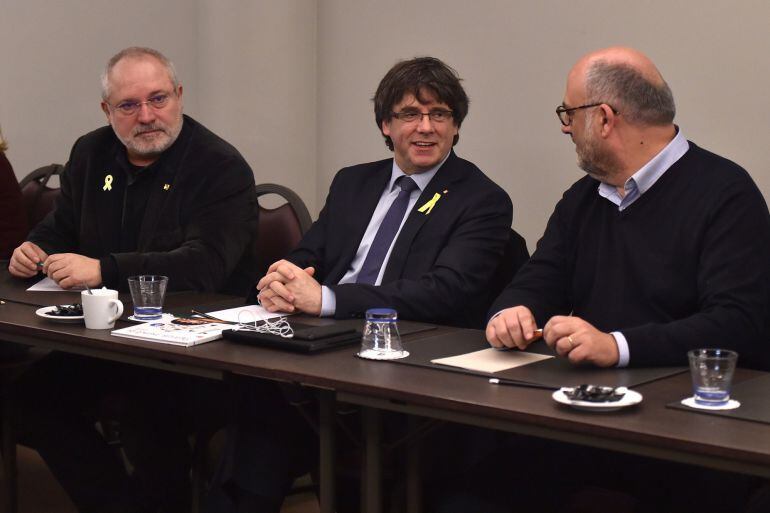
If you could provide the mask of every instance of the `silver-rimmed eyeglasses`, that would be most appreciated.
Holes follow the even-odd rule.
[[[397,119],[405,123],[412,123],[416,121],[421,121],[427,115],[431,122],[438,123],[443,123],[453,118],[453,113],[451,110],[439,109],[435,109],[428,112],[421,112],[417,110],[404,110],[400,112],[393,112],[392,115]]]
[[[129,100],[123,101],[115,105],[107,104],[115,110],[126,116],[130,116],[138,112],[142,106],[146,104],[156,110],[160,110],[167,106],[172,95],[172,93],[159,93],[150,97],[144,101],[137,101]]]

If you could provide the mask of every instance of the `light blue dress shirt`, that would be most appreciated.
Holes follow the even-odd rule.
[[[355,255],[348,270],[338,283],[340,284],[355,283],[372,243],[381,224],[392,203],[398,196],[401,189],[395,186],[396,180],[402,176],[410,176],[418,186],[411,193],[405,215],[394,238],[387,252],[374,285],[380,285],[385,270],[391,253],[403,225],[422,192],[448,157],[449,152],[440,163],[434,167],[424,172],[407,175],[399,168],[394,159],[392,169],[391,177],[383,192],[375,209]],[[336,310],[336,295],[328,286],[322,286],[322,294],[321,317],[333,316]]]
[[[673,140],[660,152],[629,178],[624,185],[625,194],[621,196],[615,187],[605,183],[601,183],[598,188],[598,193],[617,206],[619,211],[623,211],[637,200],[657,182],[663,174],[689,150],[689,143],[677,126],[677,133]],[[611,333],[616,341],[619,353],[618,367],[626,367],[630,359],[630,355],[628,343],[625,337],[621,332],[616,331]]]

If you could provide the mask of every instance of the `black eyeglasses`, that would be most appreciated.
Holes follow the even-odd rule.
[[[556,114],[563,126],[570,126],[572,121],[572,113],[575,111],[588,108],[595,107],[605,104],[605,102],[598,102],[600,103],[589,104],[568,108],[562,105],[558,106],[556,109]],[[613,113],[617,115],[618,111],[608,104],[607,104],[613,112]]]
[[[435,123],[442,123],[452,119],[454,113],[450,110],[436,109],[437,110],[432,110],[426,113],[414,110],[407,110],[399,112],[393,112],[392,115],[397,119],[405,123],[411,123],[417,121],[421,122],[424,116],[428,116],[431,121]]]

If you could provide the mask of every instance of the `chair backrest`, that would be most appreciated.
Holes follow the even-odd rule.
[[[33,228],[53,209],[56,198],[60,195],[60,189],[49,187],[48,182],[52,176],[61,174],[63,166],[59,164],[51,164],[39,168],[33,171],[21,180],[19,183],[27,213],[30,228]]]
[[[265,208],[260,205],[259,210],[258,236],[255,242],[255,250],[258,266],[260,278],[272,263],[286,257],[290,251],[296,247],[312,223],[310,215],[304,203],[298,195],[288,188],[277,184],[260,184],[255,187],[257,198],[269,194],[275,194],[282,197],[287,202],[274,209]]]

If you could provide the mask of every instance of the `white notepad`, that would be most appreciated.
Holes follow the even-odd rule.
[[[488,348],[479,351],[448,357],[431,360],[431,363],[452,366],[474,371],[493,373],[525,365],[546,359],[552,358],[553,356],[514,350],[503,351],[492,348]]]

